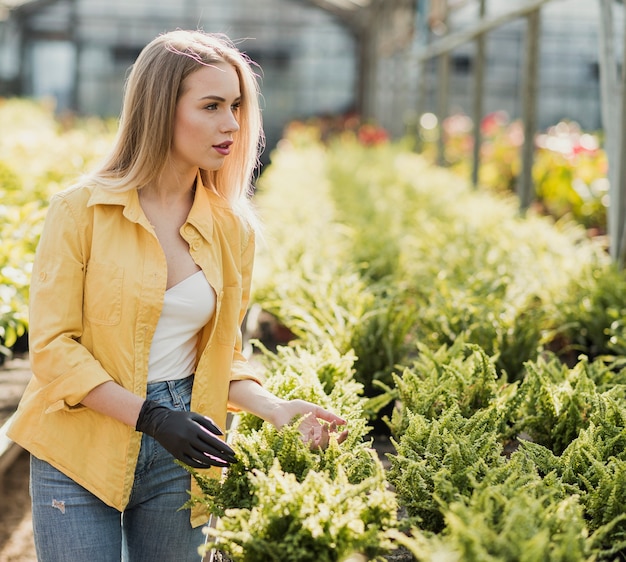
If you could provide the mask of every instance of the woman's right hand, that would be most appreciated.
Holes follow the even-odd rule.
[[[234,451],[216,435],[224,434],[210,419],[195,412],[173,410],[150,400],[146,400],[141,408],[135,429],[151,436],[177,459],[193,468],[226,467],[236,460]]]

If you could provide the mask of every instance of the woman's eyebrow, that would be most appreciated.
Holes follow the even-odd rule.
[[[201,96],[200,100],[210,100],[222,102],[226,102],[226,99],[220,96],[214,95],[207,95],[202,97]],[[238,96],[234,101],[235,102],[241,101],[242,97]]]

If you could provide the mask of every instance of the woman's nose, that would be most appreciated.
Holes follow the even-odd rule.
[[[223,130],[227,132],[235,132],[239,131],[240,127],[237,117],[233,111],[229,110],[225,118],[223,125]]]

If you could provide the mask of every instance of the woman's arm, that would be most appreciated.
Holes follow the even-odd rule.
[[[86,406],[98,412],[111,417],[131,427],[135,428],[144,399],[134,394],[113,381],[109,381],[98,386],[89,392],[83,399],[81,403]]]
[[[299,425],[299,429],[304,441],[309,443],[312,448],[327,446],[331,434],[336,433],[338,426],[347,424],[346,420],[312,403],[302,400],[284,400],[269,392],[255,381],[245,379],[230,382],[229,402],[237,408],[251,413],[272,424],[279,429],[283,426],[290,423],[298,416],[302,416],[302,420]],[[347,429],[337,435],[338,442],[344,441],[347,436]]]
[[[109,416],[153,437],[177,459],[195,468],[208,468],[212,466],[225,467],[236,460],[234,451],[216,435],[224,434],[210,419],[194,412],[172,410],[155,402],[142,399],[112,381],[101,384],[90,391],[82,401],[82,404],[98,412]]]

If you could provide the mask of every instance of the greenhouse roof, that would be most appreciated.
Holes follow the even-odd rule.
[[[10,12],[18,10],[25,10],[34,11],[43,6],[56,2],[58,0],[0,0],[0,21],[6,20]]]

